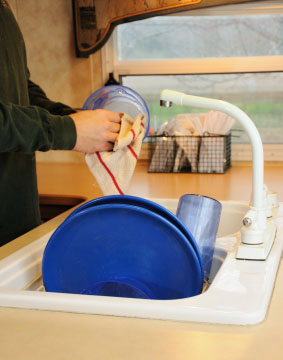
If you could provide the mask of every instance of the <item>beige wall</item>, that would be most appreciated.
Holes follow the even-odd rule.
[[[25,39],[27,51],[28,62],[32,80],[41,86],[50,99],[57,101],[61,101],[74,107],[81,107],[90,93],[102,86],[101,73],[101,59],[100,52],[98,52],[87,59],[76,58],[75,52],[73,28],[72,5],[71,0],[54,0],[50,1],[26,0],[10,0],[9,2],[16,16]]]
[[[50,99],[65,103],[75,108],[80,108],[88,96],[95,90],[103,86],[102,82],[101,65],[101,55],[100,51],[86,59],[76,58],[75,52],[73,26],[72,7],[72,0],[9,0],[9,3],[16,17],[23,34],[25,41],[27,50],[28,64],[31,74],[31,80],[40,85]],[[83,154],[67,151],[51,151],[47,152],[37,152],[36,156],[38,162],[84,162],[84,158]]]

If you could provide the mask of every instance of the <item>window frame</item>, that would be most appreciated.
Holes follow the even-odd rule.
[[[123,76],[152,75],[170,75],[213,74],[246,73],[271,72],[283,72],[283,55],[269,56],[207,58],[152,60],[133,60],[131,61],[119,60],[117,48],[117,32],[115,29],[110,38],[101,50],[102,64],[102,79],[104,84],[107,81],[109,73],[113,73],[115,78],[121,80]],[[260,14],[283,14],[283,3],[278,1],[262,1],[260,2],[232,5],[188,11],[188,16],[203,15],[212,15],[219,14],[223,15]],[[232,160],[237,161],[249,161],[253,158],[249,144],[233,144],[232,149]],[[264,144],[264,155],[266,161],[283,161],[283,144]]]

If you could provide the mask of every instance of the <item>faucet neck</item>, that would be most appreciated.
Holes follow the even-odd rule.
[[[247,133],[251,142],[252,148],[252,165],[253,169],[252,194],[252,206],[260,210],[263,206],[264,173],[264,158],[262,141],[259,133],[253,122],[246,113],[234,105],[224,101],[220,100],[202,97],[194,96],[170,90],[162,90],[160,96],[160,100],[166,101],[170,101],[177,105],[182,105],[221,111],[229,115],[240,122],[244,129]]]

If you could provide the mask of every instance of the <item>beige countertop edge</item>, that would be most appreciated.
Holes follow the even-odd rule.
[[[46,222],[30,231],[1,247],[0,248],[0,260],[10,255],[16,251],[19,250],[34,241],[43,236],[49,232],[55,230],[64,220],[75,208],[82,204],[79,204],[71,209]]]

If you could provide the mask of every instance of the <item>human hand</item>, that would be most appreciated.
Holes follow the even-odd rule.
[[[113,145],[117,137],[120,130],[120,126],[121,118],[119,113],[101,109],[96,110],[90,110],[82,111],[69,115],[74,121],[77,133],[77,141],[73,150],[85,153],[93,153],[99,151],[108,151],[113,149]]]

